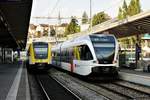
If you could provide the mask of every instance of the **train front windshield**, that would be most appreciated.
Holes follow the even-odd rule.
[[[33,44],[34,48],[35,56],[36,59],[46,59],[48,56],[48,44],[47,43],[39,42],[40,43],[35,43]]]
[[[98,60],[100,64],[112,64],[114,59],[115,51],[115,40],[113,36],[93,36],[91,35],[90,37],[93,44],[94,49]]]

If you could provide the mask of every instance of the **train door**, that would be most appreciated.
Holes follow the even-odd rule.
[[[84,75],[84,74],[87,75],[90,71],[91,73],[91,66],[90,66],[92,62],[91,60],[93,60],[93,57],[89,47],[86,45],[80,45],[82,46],[78,46],[78,52],[76,51],[75,55],[76,59],[74,60],[75,70],[76,73]]]

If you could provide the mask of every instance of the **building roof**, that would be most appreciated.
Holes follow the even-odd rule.
[[[32,0],[1,0],[0,3],[0,46],[3,47],[9,47],[14,48],[14,49],[19,47],[21,48],[25,48],[27,38],[29,22],[30,18],[32,4]]]

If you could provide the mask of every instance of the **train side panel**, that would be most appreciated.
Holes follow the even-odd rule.
[[[72,40],[64,43],[58,47],[57,48],[56,46],[57,50],[55,48],[51,51],[53,52],[55,56],[52,59],[52,64],[54,64],[56,66],[71,72],[74,73],[85,76],[95,73],[98,74],[103,74],[101,73],[108,74],[117,74],[118,64],[118,43],[114,36],[110,35],[109,34],[107,38],[107,35],[100,35],[100,38],[95,35],[92,37],[93,39],[93,41],[89,40],[91,39],[91,37],[87,36],[82,38]],[[102,51],[95,51],[97,50],[104,50]],[[105,56],[106,53],[109,56]],[[111,40],[113,40],[112,42],[111,44]]]

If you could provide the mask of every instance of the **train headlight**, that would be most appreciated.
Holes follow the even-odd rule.
[[[113,64],[117,63],[117,60],[113,60],[112,64],[113,62]]]
[[[99,61],[98,60],[94,60],[93,63],[95,63],[99,64]]]

